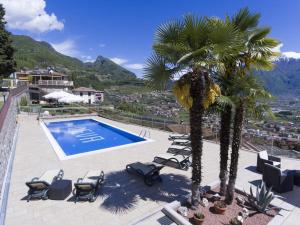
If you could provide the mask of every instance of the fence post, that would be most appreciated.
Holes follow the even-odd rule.
[[[166,126],[165,119],[164,120],[164,130],[166,130]]]

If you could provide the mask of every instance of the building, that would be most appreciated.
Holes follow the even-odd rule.
[[[29,87],[29,96],[32,101],[37,101],[41,100],[42,96],[50,92],[62,90],[66,91],[70,91],[73,87],[73,81],[69,80],[69,75],[57,72],[53,70],[54,69],[49,67],[46,69],[22,70],[13,74],[15,80],[19,83],[26,83]]]
[[[91,88],[83,87],[78,87],[80,88],[73,89],[73,94],[80,96],[84,98],[84,103],[92,104],[96,104],[104,101],[104,93],[103,91],[99,91]]]

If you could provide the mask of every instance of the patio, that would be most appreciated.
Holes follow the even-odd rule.
[[[180,200],[189,193],[191,171],[183,171],[168,167],[163,168],[161,172],[163,182],[150,187],[146,186],[140,177],[127,174],[125,170],[126,164],[137,161],[146,162],[152,161],[155,155],[165,152],[171,143],[168,139],[169,133],[153,129],[149,129],[151,137],[154,141],[139,145],[127,147],[72,159],[60,161],[48,140],[44,132],[34,116],[20,115],[18,121],[20,125],[12,174],[6,217],[6,225],[12,225],[21,224],[25,225],[46,224],[56,225],[63,224],[70,224],[74,225],[81,224],[91,225],[98,224],[128,224],[158,209],[162,206],[174,200]],[[100,195],[95,203],[84,202],[74,203],[71,194],[65,201],[42,200],[26,202],[27,189],[25,182],[49,169],[63,169],[65,173],[64,178],[75,181],[89,170],[103,170],[105,174],[105,183],[100,191]],[[203,185],[208,184],[218,179],[219,167],[219,145],[205,141],[203,157]],[[251,183],[256,183],[262,176],[255,172],[256,154],[241,150],[237,187],[248,189]],[[300,188],[294,185],[294,191],[283,195],[288,203],[296,207],[284,224],[289,225],[294,225],[300,214]],[[125,124],[98,117],[93,118],[138,134],[143,129],[147,128],[130,124]],[[283,159],[283,168],[300,169],[300,162],[295,160]],[[287,203],[283,207],[291,207]]]

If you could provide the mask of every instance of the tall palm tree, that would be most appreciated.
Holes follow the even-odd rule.
[[[149,58],[145,71],[145,77],[149,82],[152,87],[161,89],[165,88],[168,83],[173,80],[174,84],[173,90],[178,102],[188,109],[190,114],[190,118],[192,157],[192,193],[191,202],[193,206],[197,206],[199,202],[200,193],[199,193],[202,176],[202,150],[203,146],[202,135],[202,122],[203,114],[206,108],[215,101],[216,97],[220,95],[220,90],[210,75],[214,71],[221,61],[234,55],[239,49],[240,37],[235,27],[231,24],[225,23],[218,19],[201,18],[187,14],[183,19],[167,23],[160,26],[155,34],[154,52],[153,56]]]
[[[229,102],[227,101],[221,109],[220,118],[220,171],[219,175],[220,181],[220,195],[225,195],[226,191],[228,176],[228,157],[230,141],[231,121],[233,106],[231,101]],[[227,15],[226,22],[234,24],[244,37],[248,31],[254,28],[258,25],[260,15],[257,13],[251,14],[247,8],[242,8],[231,20]],[[224,63],[224,72],[219,78],[219,82],[221,85],[222,95],[225,96],[229,95],[227,88],[231,85],[227,83],[234,76],[236,76],[238,61],[239,61],[240,51],[237,55],[228,59]],[[245,43],[243,47],[246,47]]]
[[[227,204],[231,204],[233,200],[236,179],[237,175],[239,152],[241,141],[241,137],[245,110],[252,107],[264,110],[265,106],[257,105],[257,100],[262,97],[265,98],[270,96],[249,74],[252,69],[258,69],[269,70],[273,68],[273,59],[277,54],[273,50],[279,43],[277,40],[267,37],[270,32],[270,28],[257,28],[257,26],[260,16],[259,14],[250,14],[249,10],[246,8],[240,11],[236,16],[232,18],[231,22],[243,33],[244,39],[245,50],[237,55],[236,60],[236,75],[231,78],[234,82],[238,82],[239,88],[235,89],[229,88],[234,95],[235,101],[235,112],[233,130],[231,159],[230,168],[229,179],[226,194],[226,200]],[[252,25],[247,27],[245,22],[247,17],[252,23]],[[228,82],[232,84],[232,82]]]

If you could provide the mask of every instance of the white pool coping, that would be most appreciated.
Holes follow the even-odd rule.
[[[127,148],[131,146],[135,146],[145,144],[150,142],[154,142],[155,141],[151,139],[146,137],[142,137],[137,134],[121,128],[107,123],[96,119],[91,117],[79,117],[81,118],[75,117],[77,118],[62,118],[48,119],[48,118],[43,120],[42,118],[40,121],[40,125],[44,131],[50,143],[56,154],[60,160],[67,160],[82,157],[91,155],[98,154],[114,150]],[[117,146],[106,148],[93,150],[86,152],[67,156],[65,153],[59,144],[53,136],[47,127],[45,123],[46,122],[60,122],[67,121],[82,120],[89,119],[102,123],[106,125],[120,130],[138,137],[145,139],[146,140],[134,143],[125,144]]]

